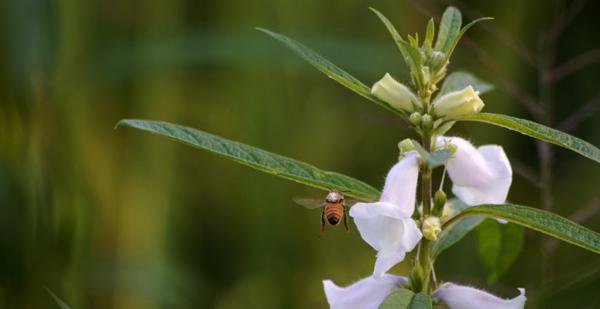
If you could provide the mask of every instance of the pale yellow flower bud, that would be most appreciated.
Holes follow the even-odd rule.
[[[389,104],[396,109],[407,111],[415,111],[414,105],[419,103],[418,102],[417,98],[413,92],[407,87],[401,83],[395,80],[387,72],[382,79],[375,83],[371,89],[373,95]]]
[[[455,91],[445,94],[433,102],[433,108],[435,115],[453,117],[476,113],[480,112],[484,105],[483,101],[478,97],[478,92],[474,90],[472,86],[468,86],[463,89],[458,91]]]
[[[407,138],[398,143],[398,147],[400,151],[401,154],[403,154],[409,151],[415,150],[415,147],[411,139]]]
[[[423,222],[422,227],[422,231],[423,235],[426,239],[433,240],[437,240],[437,236],[441,231],[441,222],[439,217],[435,217],[431,216],[426,218]]]
[[[421,124],[421,120],[422,116],[420,113],[416,112],[415,112],[410,115],[409,119],[412,124],[418,127]]]

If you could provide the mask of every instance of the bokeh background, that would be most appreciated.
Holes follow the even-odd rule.
[[[170,121],[192,126],[353,176],[378,188],[397,155],[396,142],[412,135],[397,118],[333,82],[253,27],[260,26],[281,32],[303,42],[370,85],[387,72],[406,82],[407,70],[387,31],[367,7],[373,5],[389,17],[401,33],[423,32],[429,16],[438,17],[449,3],[462,9],[465,20],[492,15],[496,20],[477,25],[458,46],[449,69],[465,69],[496,85],[496,91],[485,95],[486,111],[506,113],[548,124],[600,145],[600,75],[600,7],[593,1],[407,1],[334,1],[150,0],[146,1],[10,0],[0,3],[0,308],[58,308],[46,289],[51,290],[73,308],[326,308],[320,280],[330,278],[342,286],[371,273],[375,252],[354,232],[331,229],[319,239],[319,210],[309,211],[291,203],[292,196],[323,196],[324,192],[266,175],[179,144],[132,129],[112,129],[119,119],[130,117]],[[530,307],[555,308],[600,308],[600,264],[597,255],[526,230],[522,249],[514,265],[495,282],[487,282],[485,267],[478,258],[476,232],[442,255],[436,269],[440,279],[483,287],[506,298],[516,295],[516,287],[526,287]],[[600,166],[567,150],[548,147],[513,132],[480,124],[457,124],[455,133],[470,137],[476,144],[495,143],[503,145],[516,171],[509,199],[515,203],[549,209],[599,231]],[[406,273],[410,260],[394,268],[395,273]]]

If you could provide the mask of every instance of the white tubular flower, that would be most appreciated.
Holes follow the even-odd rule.
[[[441,97],[435,99],[433,103],[433,110],[436,116],[447,116],[452,117],[476,113],[480,112],[484,105],[483,101],[478,97],[478,91],[476,91],[470,85],[461,90],[450,92],[441,96]]]
[[[524,308],[526,300],[525,293],[525,289],[519,288],[520,295],[510,299],[503,299],[481,290],[475,288],[449,283],[445,283],[438,288],[433,294],[433,298],[438,301],[442,301],[451,309],[479,309],[483,308],[488,309],[520,309]]]
[[[450,143],[456,146],[456,152],[448,161],[446,165],[448,174],[453,183],[452,192],[466,204],[470,206],[481,204],[500,204],[505,203],[512,180],[512,169],[509,161],[501,146],[493,145],[484,145],[476,149],[471,143],[464,139],[456,137],[437,137],[437,145],[440,146],[446,143]]]
[[[336,285],[330,280],[324,280],[323,284],[326,297],[331,309],[377,309],[380,305],[394,289],[398,288],[407,283],[407,279],[405,277],[388,274],[384,274],[381,278],[377,279],[370,277],[362,279],[346,287],[340,287]]]
[[[391,105],[393,107],[400,110],[411,111],[415,111],[414,105],[419,102],[413,92],[409,88],[392,78],[390,74],[386,73],[382,79],[375,83],[371,89],[371,93],[380,99]]]
[[[422,237],[421,232],[411,217],[414,211],[418,176],[418,154],[414,151],[410,151],[390,170],[387,176],[382,194],[379,202],[371,203],[357,203],[351,208],[350,213],[363,239],[378,252],[373,275],[379,278],[392,267],[404,259],[406,252],[412,251]]]

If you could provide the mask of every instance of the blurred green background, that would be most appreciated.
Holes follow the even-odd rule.
[[[371,274],[375,253],[354,231],[347,235],[339,227],[318,238],[320,211],[309,211],[291,203],[292,196],[321,196],[325,193],[267,175],[170,141],[131,129],[112,130],[118,119],[130,117],[170,121],[192,126],[353,176],[378,188],[397,155],[397,141],[411,136],[405,125],[392,115],[336,84],[253,27],[262,26],[298,39],[370,85],[387,72],[406,82],[407,70],[385,28],[367,8],[373,5],[389,17],[402,34],[422,32],[430,15],[438,18],[448,3],[460,7],[466,20],[489,15],[497,19],[475,26],[458,46],[449,69],[467,69],[498,87],[484,98],[486,111],[506,113],[559,127],[600,146],[599,88],[600,50],[600,6],[592,1],[332,1],[152,0],[146,1],[10,0],[0,3],[0,308],[58,308],[46,291],[47,287],[74,308],[326,308],[320,280],[330,278],[342,286]],[[600,308],[600,267],[598,256],[568,244],[560,244],[527,230],[522,251],[514,265],[495,283],[487,283],[485,268],[477,257],[476,238],[473,234],[442,255],[436,267],[440,279],[484,287],[503,297],[516,296],[516,287],[526,287],[530,307],[555,308]],[[574,153],[537,144],[532,139],[498,128],[470,123],[456,126],[456,134],[470,137],[476,144],[495,143],[503,145],[516,171],[509,199],[514,202],[549,209],[599,231],[600,166]],[[393,269],[397,273],[407,273],[409,260]]]

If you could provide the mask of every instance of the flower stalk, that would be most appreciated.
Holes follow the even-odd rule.
[[[431,214],[432,188],[432,178],[431,180],[432,171],[431,167],[424,161],[420,166],[422,198],[422,203],[421,228],[423,228],[424,220]],[[422,292],[429,293],[430,291],[429,280],[431,272],[431,263],[429,257],[429,239],[423,238],[420,243],[418,249],[417,267],[421,270],[420,279],[420,291],[414,291],[417,292]],[[431,152],[431,147],[432,135],[430,130],[424,130],[422,137],[422,146],[427,152]]]

